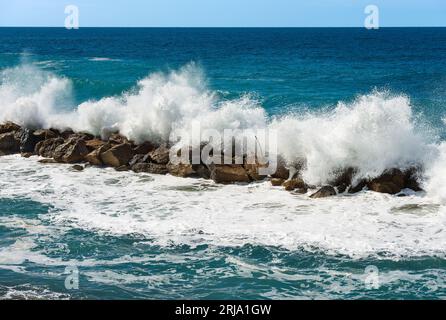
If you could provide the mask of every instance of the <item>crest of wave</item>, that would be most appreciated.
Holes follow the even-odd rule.
[[[430,144],[430,130],[415,118],[409,100],[406,96],[392,96],[387,93],[375,92],[371,94],[359,97],[351,104],[339,103],[334,110],[300,115],[288,116],[272,122],[271,127],[277,129],[279,136],[279,149],[289,163],[299,158],[306,158],[306,166],[302,176],[310,183],[317,185],[325,183],[334,177],[334,173],[338,169],[353,167],[358,169],[357,178],[368,177],[375,177],[388,168],[405,168],[417,164],[425,164],[436,152],[436,148]]]
[[[87,101],[68,111],[60,106],[69,104],[71,93],[71,82],[29,65],[25,65],[3,71],[0,89],[0,97],[2,104],[0,111],[0,121],[13,121],[24,126],[62,129],[71,128],[77,131],[83,131],[98,135],[104,135],[108,132],[116,131],[137,142],[148,140],[167,140],[173,128],[189,130],[192,121],[200,121],[202,130],[209,128],[221,131],[225,129],[249,129],[266,126],[266,114],[256,101],[246,96],[233,100],[222,100],[212,91],[208,90],[202,71],[194,64],[190,64],[178,70],[167,73],[154,73],[139,81],[135,88],[118,96],[104,98],[97,101]]]

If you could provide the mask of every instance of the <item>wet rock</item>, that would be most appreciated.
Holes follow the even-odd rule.
[[[196,173],[193,167],[193,165],[189,164],[175,164],[169,163],[167,166],[168,171],[171,175],[179,177],[184,177],[184,178],[188,177],[192,177],[196,175]]]
[[[151,163],[137,163],[136,165],[132,166],[132,170],[137,173],[146,173],[164,175],[168,173],[168,170],[166,165]]]
[[[103,153],[111,148],[111,145],[107,143],[94,150],[85,156],[85,162],[86,160],[89,164],[94,165],[101,166],[105,164],[102,162],[101,155]]]
[[[13,132],[20,131],[21,129],[22,128],[18,125],[14,123],[10,122],[6,122],[6,123],[0,125],[0,134],[8,133]]]
[[[325,186],[323,187],[315,193],[310,196],[310,198],[316,199],[320,198],[324,198],[334,196],[337,194],[335,189],[331,186]]]
[[[104,152],[100,156],[101,160],[104,165],[108,165],[114,167],[119,167],[128,164],[133,157],[133,151],[132,146],[128,143],[124,143],[115,146]]]
[[[283,183],[283,187],[284,186],[286,191],[293,191],[297,189],[307,189],[307,186],[304,181],[300,178],[293,178],[295,179],[288,180]]]
[[[54,152],[56,148],[64,143],[64,139],[60,137],[56,137],[58,138],[53,138],[42,141],[41,141],[36,145],[35,150],[35,154],[47,158],[53,158],[54,156]]]
[[[128,171],[130,170],[130,166],[126,165],[125,165],[115,168],[116,171],[121,172]]]
[[[419,183],[419,176],[422,171],[422,167],[412,167],[405,171],[405,187],[417,192],[422,191],[423,191]]]
[[[272,186],[277,186],[275,187],[282,186],[284,184],[285,180],[280,178],[272,178],[271,181]]]
[[[151,161],[149,162],[155,162],[153,163],[166,165],[169,163],[170,155],[170,149],[164,145],[162,146],[161,146],[149,153],[149,156]]]
[[[80,165],[73,165],[71,168],[72,170],[77,171],[83,171],[84,169],[84,167]]]
[[[0,134],[0,150],[4,152],[6,154],[11,154],[19,152],[20,148],[20,140],[17,133],[18,132],[12,131],[11,132]]]
[[[144,155],[149,153],[155,150],[156,149],[155,145],[150,142],[145,142],[141,144],[136,146],[134,149],[134,153],[137,155]]]
[[[202,164],[195,164],[197,165],[193,165],[193,169],[197,178],[210,179],[211,175],[211,171],[210,170],[206,165]]]
[[[272,178],[276,178],[280,179],[287,180],[290,178],[290,173],[289,169],[286,168],[286,162],[281,158],[278,159],[277,168],[275,174],[271,175]]]
[[[209,168],[211,173],[210,176],[213,181],[217,183],[225,184],[238,183],[246,183],[251,181],[246,171],[242,165],[216,165],[212,164]]]
[[[57,162],[57,161],[51,158],[46,158],[48,159],[44,159],[38,160],[39,163],[44,164],[56,164]]]
[[[353,185],[348,188],[348,193],[352,194],[360,192],[367,186],[367,181],[363,179],[357,182]]]
[[[26,153],[21,153],[21,157],[25,158],[29,158],[34,155],[33,154],[32,152],[24,152]]]
[[[56,161],[66,163],[75,163],[83,161],[85,157],[88,153],[88,150],[86,146],[85,141],[76,137],[72,137],[67,141],[60,145],[54,150],[53,157]]]
[[[124,144],[130,144],[130,142],[127,138],[123,136],[118,133],[112,133],[108,140],[111,144],[115,144],[119,145]]]
[[[86,141],[86,145],[87,149],[91,152],[105,145],[107,143],[99,139],[91,139]]]
[[[37,144],[38,143],[43,140],[44,140],[44,137],[40,136],[36,136],[32,130],[26,128],[21,131],[20,138],[20,152],[25,153],[33,153]]]
[[[265,175],[260,175],[259,170],[259,169],[267,167],[267,165],[263,165],[258,163],[254,164],[244,164],[244,167],[248,175],[252,181],[261,181],[267,178],[267,176]]]
[[[381,193],[394,194],[398,193],[405,188],[405,174],[401,170],[397,169],[392,169],[384,172],[381,176],[370,181],[367,185],[369,190]]]
[[[40,129],[33,132],[33,135],[37,137],[41,140],[46,140],[59,137],[59,132],[54,130],[48,129]]]
[[[139,163],[147,163],[147,161],[145,161],[149,158],[146,155],[142,154],[135,154],[133,158],[129,161],[129,166],[131,167]]]

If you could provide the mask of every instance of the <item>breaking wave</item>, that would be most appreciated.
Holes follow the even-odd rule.
[[[340,102],[334,108],[290,114],[280,117],[269,117],[259,101],[247,95],[231,100],[222,98],[219,93],[208,88],[205,77],[201,69],[192,63],[178,70],[165,73],[154,73],[139,81],[133,89],[120,95],[84,102],[79,105],[73,103],[71,81],[28,64],[3,70],[0,75],[0,122],[9,120],[25,126],[62,129],[71,128],[78,131],[84,131],[97,135],[102,135],[111,130],[118,130],[124,135],[137,142],[148,140],[167,140],[173,128],[186,130],[192,121],[199,121],[204,129],[251,129],[268,128],[278,130],[278,151],[289,164],[303,158],[307,162],[303,176],[310,184],[320,184],[329,180],[338,168],[358,167],[360,177],[375,177],[385,169],[395,167],[405,168],[414,165],[423,165],[428,179],[425,183],[426,190],[446,200],[446,195],[441,178],[442,165],[446,152],[446,147],[436,139],[434,130],[424,123],[421,117],[413,113],[409,97],[385,92],[375,92],[361,96],[350,102]]]

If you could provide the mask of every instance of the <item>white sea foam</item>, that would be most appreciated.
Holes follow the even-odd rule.
[[[6,156],[0,163],[0,198],[29,198],[35,201],[52,204],[58,209],[46,215],[52,226],[71,227],[117,235],[141,234],[151,242],[163,246],[175,244],[227,246],[240,246],[248,244],[283,247],[291,250],[302,248],[323,250],[329,253],[342,253],[356,258],[385,252],[388,257],[435,255],[444,257],[446,245],[446,213],[444,205],[420,194],[415,194],[402,198],[370,192],[365,192],[352,196],[342,196],[319,200],[313,200],[304,195],[294,195],[272,187],[267,182],[248,186],[239,185],[218,186],[208,181],[114,171],[110,169],[87,168],[84,172],[72,172],[67,165],[38,165],[36,158],[24,159],[17,156]],[[31,253],[28,258],[40,259]]]

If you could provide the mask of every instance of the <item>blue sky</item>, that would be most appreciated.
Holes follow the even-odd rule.
[[[226,27],[326,27],[353,26],[362,27],[364,23],[364,8],[370,4],[378,5],[380,12],[380,23],[381,27],[390,26],[446,26],[446,0],[114,0],[0,0],[0,26],[63,26],[65,18],[64,10],[65,6],[70,4],[77,5],[80,11],[80,27],[102,26],[109,27],[113,26],[134,27],[201,27],[205,26]]]

